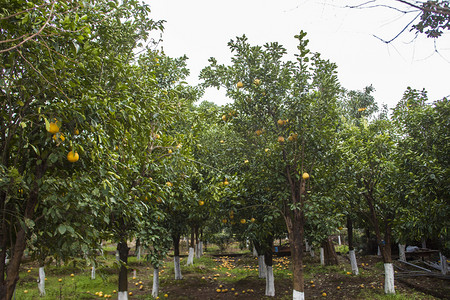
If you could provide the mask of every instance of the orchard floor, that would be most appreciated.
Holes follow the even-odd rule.
[[[216,299],[292,299],[292,277],[289,257],[274,257],[275,290],[276,297],[265,297],[265,279],[258,278],[258,261],[248,252],[235,255],[213,256],[207,252],[202,258],[194,260],[194,266],[185,266],[186,257],[181,260],[183,280],[174,280],[172,258],[168,258],[160,269],[160,299],[201,300]],[[450,281],[428,277],[418,277],[396,280],[396,296],[390,297],[384,296],[383,281],[383,264],[378,256],[369,256],[357,257],[361,275],[352,275],[348,258],[339,255],[340,265],[325,267],[320,265],[318,258],[306,255],[304,263],[305,267],[305,299],[450,299]],[[58,285],[58,278],[62,278],[64,285],[59,285],[59,290],[54,291],[50,290],[46,297],[41,298],[37,295],[36,272],[37,266],[31,262],[24,264],[16,294],[16,299],[99,299],[98,291],[103,291],[102,295],[107,294],[112,295],[112,299],[118,299],[113,290],[116,286],[117,279],[116,270],[113,266],[114,258],[111,251],[105,261],[111,264],[98,269],[99,284],[93,288],[88,282],[84,285],[82,277],[86,277],[85,281],[89,281],[90,270],[86,267],[68,265],[64,272],[49,268],[47,285]],[[149,263],[144,261],[139,262],[132,256],[130,260],[129,289],[133,294],[128,299],[152,299],[151,294],[153,271]]]

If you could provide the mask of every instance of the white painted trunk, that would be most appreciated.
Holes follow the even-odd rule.
[[[273,267],[271,266],[266,266],[266,285],[265,296],[271,296],[271,297],[275,296],[275,289],[274,282]]]
[[[386,263],[384,264],[385,276],[385,293],[388,294],[395,294],[394,279],[394,273],[393,264],[391,263]]]
[[[137,272],[134,268],[133,273],[133,277],[137,277]]]
[[[445,275],[448,273],[448,265],[446,256],[444,256],[440,251],[439,256],[440,254],[440,258],[441,264],[440,262],[441,270],[442,274]]]
[[[178,256],[174,256],[174,268],[175,276],[175,280],[181,280],[182,278],[180,263],[180,257]]]
[[[96,277],[96,269],[95,264],[93,264],[91,270],[91,278],[93,281]]]
[[[120,262],[120,257],[119,252],[117,249],[116,252],[115,257],[118,262]]]
[[[258,272],[259,278],[266,278],[266,267],[264,259],[264,255],[259,255],[258,258]]]
[[[350,250],[349,252],[350,260],[351,264],[352,272],[354,275],[359,275],[359,271],[356,258],[355,250]]]
[[[310,253],[311,257],[314,257],[315,255],[313,247],[311,245],[310,249]]]
[[[320,247],[320,263],[321,265],[325,265],[324,250],[324,248],[322,247]]]
[[[121,300],[128,300],[128,292],[126,291],[121,291],[123,292],[118,292],[118,298],[116,299]]]
[[[200,257],[203,256],[203,243],[201,240],[199,243],[199,251]]]
[[[258,253],[255,247],[253,247],[253,257],[258,257]]]
[[[39,277],[37,283],[38,281],[38,287],[40,295],[41,296],[45,296],[45,271],[43,266],[41,267],[39,267]]]
[[[305,240],[305,250],[306,252],[310,251],[310,246],[307,240]]]
[[[377,256],[381,256],[381,250],[379,246],[378,245],[377,252]]]
[[[303,300],[305,299],[304,294],[304,292],[300,292],[300,291],[293,290],[293,300]]]
[[[399,250],[399,260],[402,261],[406,261],[406,257],[405,252],[406,245],[404,244],[398,244]]]
[[[141,256],[142,248],[140,245],[137,249],[137,253],[136,255],[137,261],[140,261],[141,260]]]
[[[341,238],[339,234],[338,237],[338,245],[341,245]]]
[[[422,248],[426,249],[427,247],[426,242],[426,238],[422,238]]]
[[[195,256],[198,260],[201,256],[200,243],[199,241],[199,243],[199,244],[196,245],[195,254]]]
[[[155,298],[158,296],[159,292],[159,268],[154,268],[153,277],[152,297]]]
[[[186,264],[187,266],[192,265],[193,265],[194,255],[194,249],[193,247],[189,247],[189,252]]]

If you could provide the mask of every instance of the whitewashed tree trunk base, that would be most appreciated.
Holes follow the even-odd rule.
[[[178,256],[174,256],[174,268],[175,276],[175,280],[181,280],[182,278],[180,263],[180,257]]]
[[[379,246],[378,245],[377,252],[377,256],[381,256],[381,250]]]
[[[193,265],[194,255],[194,249],[193,247],[189,247],[189,252],[186,264],[187,266],[189,265]]]
[[[93,281],[96,277],[96,268],[94,263],[91,268],[91,278]]]
[[[293,300],[303,300],[305,299],[304,294],[304,292],[298,292],[300,291],[293,290]]]
[[[310,250],[310,246],[307,240],[305,240],[305,248],[306,252],[309,252]]]
[[[399,260],[402,261],[406,261],[406,257],[405,252],[406,245],[404,244],[400,244],[398,245],[399,249]]]
[[[359,275],[359,271],[356,258],[355,250],[350,250],[349,252],[350,260],[352,271],[353,274],[355,275]]]
[[[45,272],[44,267],[39,267],[39,272],[38,287],[40,295],[41,296],[45,296]]]
[[[341,245],[341,238],[339,234],[338,237],[338,245]]]
[[[258,253],[255,247],[253,247],[253,257],[258,257]]]
[[[120,257],[119,252],[117,249],[116,252],[115,257],[118,262],[120,262]]]
[[[203,256],[203,243],[201,240],[199,243],[199,251],[200,257]]]
[[[324,250],[324,248],[322,247],[320,247],[320,263],[321,265],[325,265]]]
[[[258,274],[259,278],[266,278],[266,267],[264,257],[264,255],[259,255],[258,258]]]
[[[273,267],[271,266],[266,266],[266,285],[265,296],[271,296],[271,297],[275,296],[275,289],[274,282]]]
[[[441,270],[442,274],[445,275],[448,273],[448,265],[446,256],[444,256],[441,252],[439,253],[441,264],[440,262]]]
[[[123,292],[118,292],[118,300],[128,300],[128,292],[126,291],[121,291]]]
[[[311,257],[314,257],[315,255],[314,250],[311,246],[310,249],[310,253]]]
[[[152,295],[153,298],[156,298],[158,296],[159,292],[159,268],[154,268],[153,277]]]
[[[388,294],[395,294],[394,279],[394,273],[393,264],[391,263],[386,263],[384,264],[385,278],[385,293]]]
[[[142,248],[140,245],[137,250],[137,254],[136,255],[137,261],[140,261],[141,260],[141,256]]]

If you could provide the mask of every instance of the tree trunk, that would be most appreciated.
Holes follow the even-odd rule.
[[[27,229],[22,227],[21,226],[17,233],[10,261],[6,269],[6,279],[0,289],[0,300],[10,300],[13,296],[17,282],[19,279],[19,269],[26,245],[27,235]],[[35,180],[33,184],[33,189],[30,193],[29,197],[27,201],[23,219],[32,219],[33,217],[35,208],[38,202],[39,187],[38,183],[44,174],[46,168],[44,162],[39,169],[37,166]]]
[[[182,279],[180,263],[180,252],[179,248],[180,240],[180,235],[178,234],[176,234],[172,236],[173,241],[174,253],[174,264],[175,280],[180,280]]]
[[[152,289],[152,297],[154,298],[158,297],[159,291],[159,268],[155,267],[154,268],[153,284]]]
[[[267,242],[265,246],[266,250],[264,252],[264,262],[266,266],[266,285],[265,296],[271,296],[271,297],[275,296],[274,274],[273,273],[273,255],[272,251],[273,245],[273,236],[271,235],[267,238],[266,242]]]
[[[201,257],[199,245],[199,229],[197,225],[194,227],[195,239],[195,258],[199,258]]]
[[[261,244],[257,241],[254,241],[253,243],[255,251],[256,251],[258,259],[258,277],[261,278],[266,278],[266,267],[264,259],[264,256]]]
[[[347,222],[348,240],[348,244],[349,250],[354,250],[353,241],[353,228],[352,221],[350,215],[347,215]]]
[[[191,237],[190,241],[189,250],[188,256],[186,264],[187,266],[192,265],[193,265],[194,255],[195,237],[195,231],[193,226],[191,229]]]
[[[322,247],[319,248],[320,264],[324,266],[325,265],[325,261],[324,248]]]
[[[370,220],[374,228],[377,240],[378,245],[383,259],[385,272],[385,294],[395,294],[394,277],[394,273],[392,261],[391,250],[391,229],[390,224],[386,221],[384,233],[384,239],[383,239],[379,222],[378,217],[375,210],[373,197],[369,194],[364,194],[365,197],[370,210]]]
[[[137,238],[136,241],[135,249],[136,257],[137,261],[140,261],[141,259],[141,247],[140,238]]]
[[[304,300],[304,286],[303,263],[303,245],[304,231],[303,215],[300,210],[297,209],[292,211],[292,214],[285,214],[285,220],[288,231],[290,246],[292,260],[293,274],[293,300]]]
[[[42,264],[40,264],[39,271],[38,285],[39,293],[41,297],[45,296],[45,272],[44,265]]]
[[[122,240],[122,241],[118,243],[117,248],[117,249],[119,256],[120,269],[119,272],[118,287],[119,299],[128,299],[128,273],[127,264],[129,252],[130,248],[128,247],[127,242]]]
[[[93,264],[91,268],[91,280],[95,280],[96,276],[96,267],[94,263]]]
[[[405,249],[406,245],[404,244],[400,244],[398,245],[399,249],[399,260],[402,261],[406,261]]]
[[[329,237],[322,242],[322,246],[324,250],[325,265],[329,266],[332,265],[337,265],[339,264],[337,255],[332,241],[330,237]]]
[[[391,263],[386,263],[384,264],[385,276],[385,293],[388,294],[395,294],[394,279],[394,273],[393,264]]]
[[[448,265],[446,256],[445,256],[440,252],[439,251],[440,261],[441,271],[443,275],[447,275],[448,271]]]
[[[350,250],[349,253],[350,261],[353,275],[359,275],[359,269],[358,269],[356,257],[355,250]]]

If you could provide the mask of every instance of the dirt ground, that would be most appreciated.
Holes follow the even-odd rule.
[[[161,284],[161,290],[169,295],[169,299],[189,300],[200,299],[204,300],[209,299],[292,299],[292,282],[291,278],[279,279],[275,278],[276,297],[265,297],[265,279],[258,279],[257,272],[237,281],[222,280],[219,276],[214,280],[214,273],[205,269],[205,272],[183,273],[183,280],[162,279]],[[380,258],[376,256],[365,256],[358,259],[361,276],[349,275],[343,272],[318,273],[308,272],[308,257],[306,261],[307,266],[305,270],[309,275],[305,282],[305,299],[370,299],[377,295],[384,295],[384,277],[380,269]],[[448,280],[428,277],[415,277],[396,280],[396,291],[406,294],[411,294],[411,299],[450,299],[450,285]],[[340,256],[341,267],[351,270],[347,259]],[[147,294],[151,291],[138,291],[138,294]],[[151,287],[150,281],[147,286]]]

